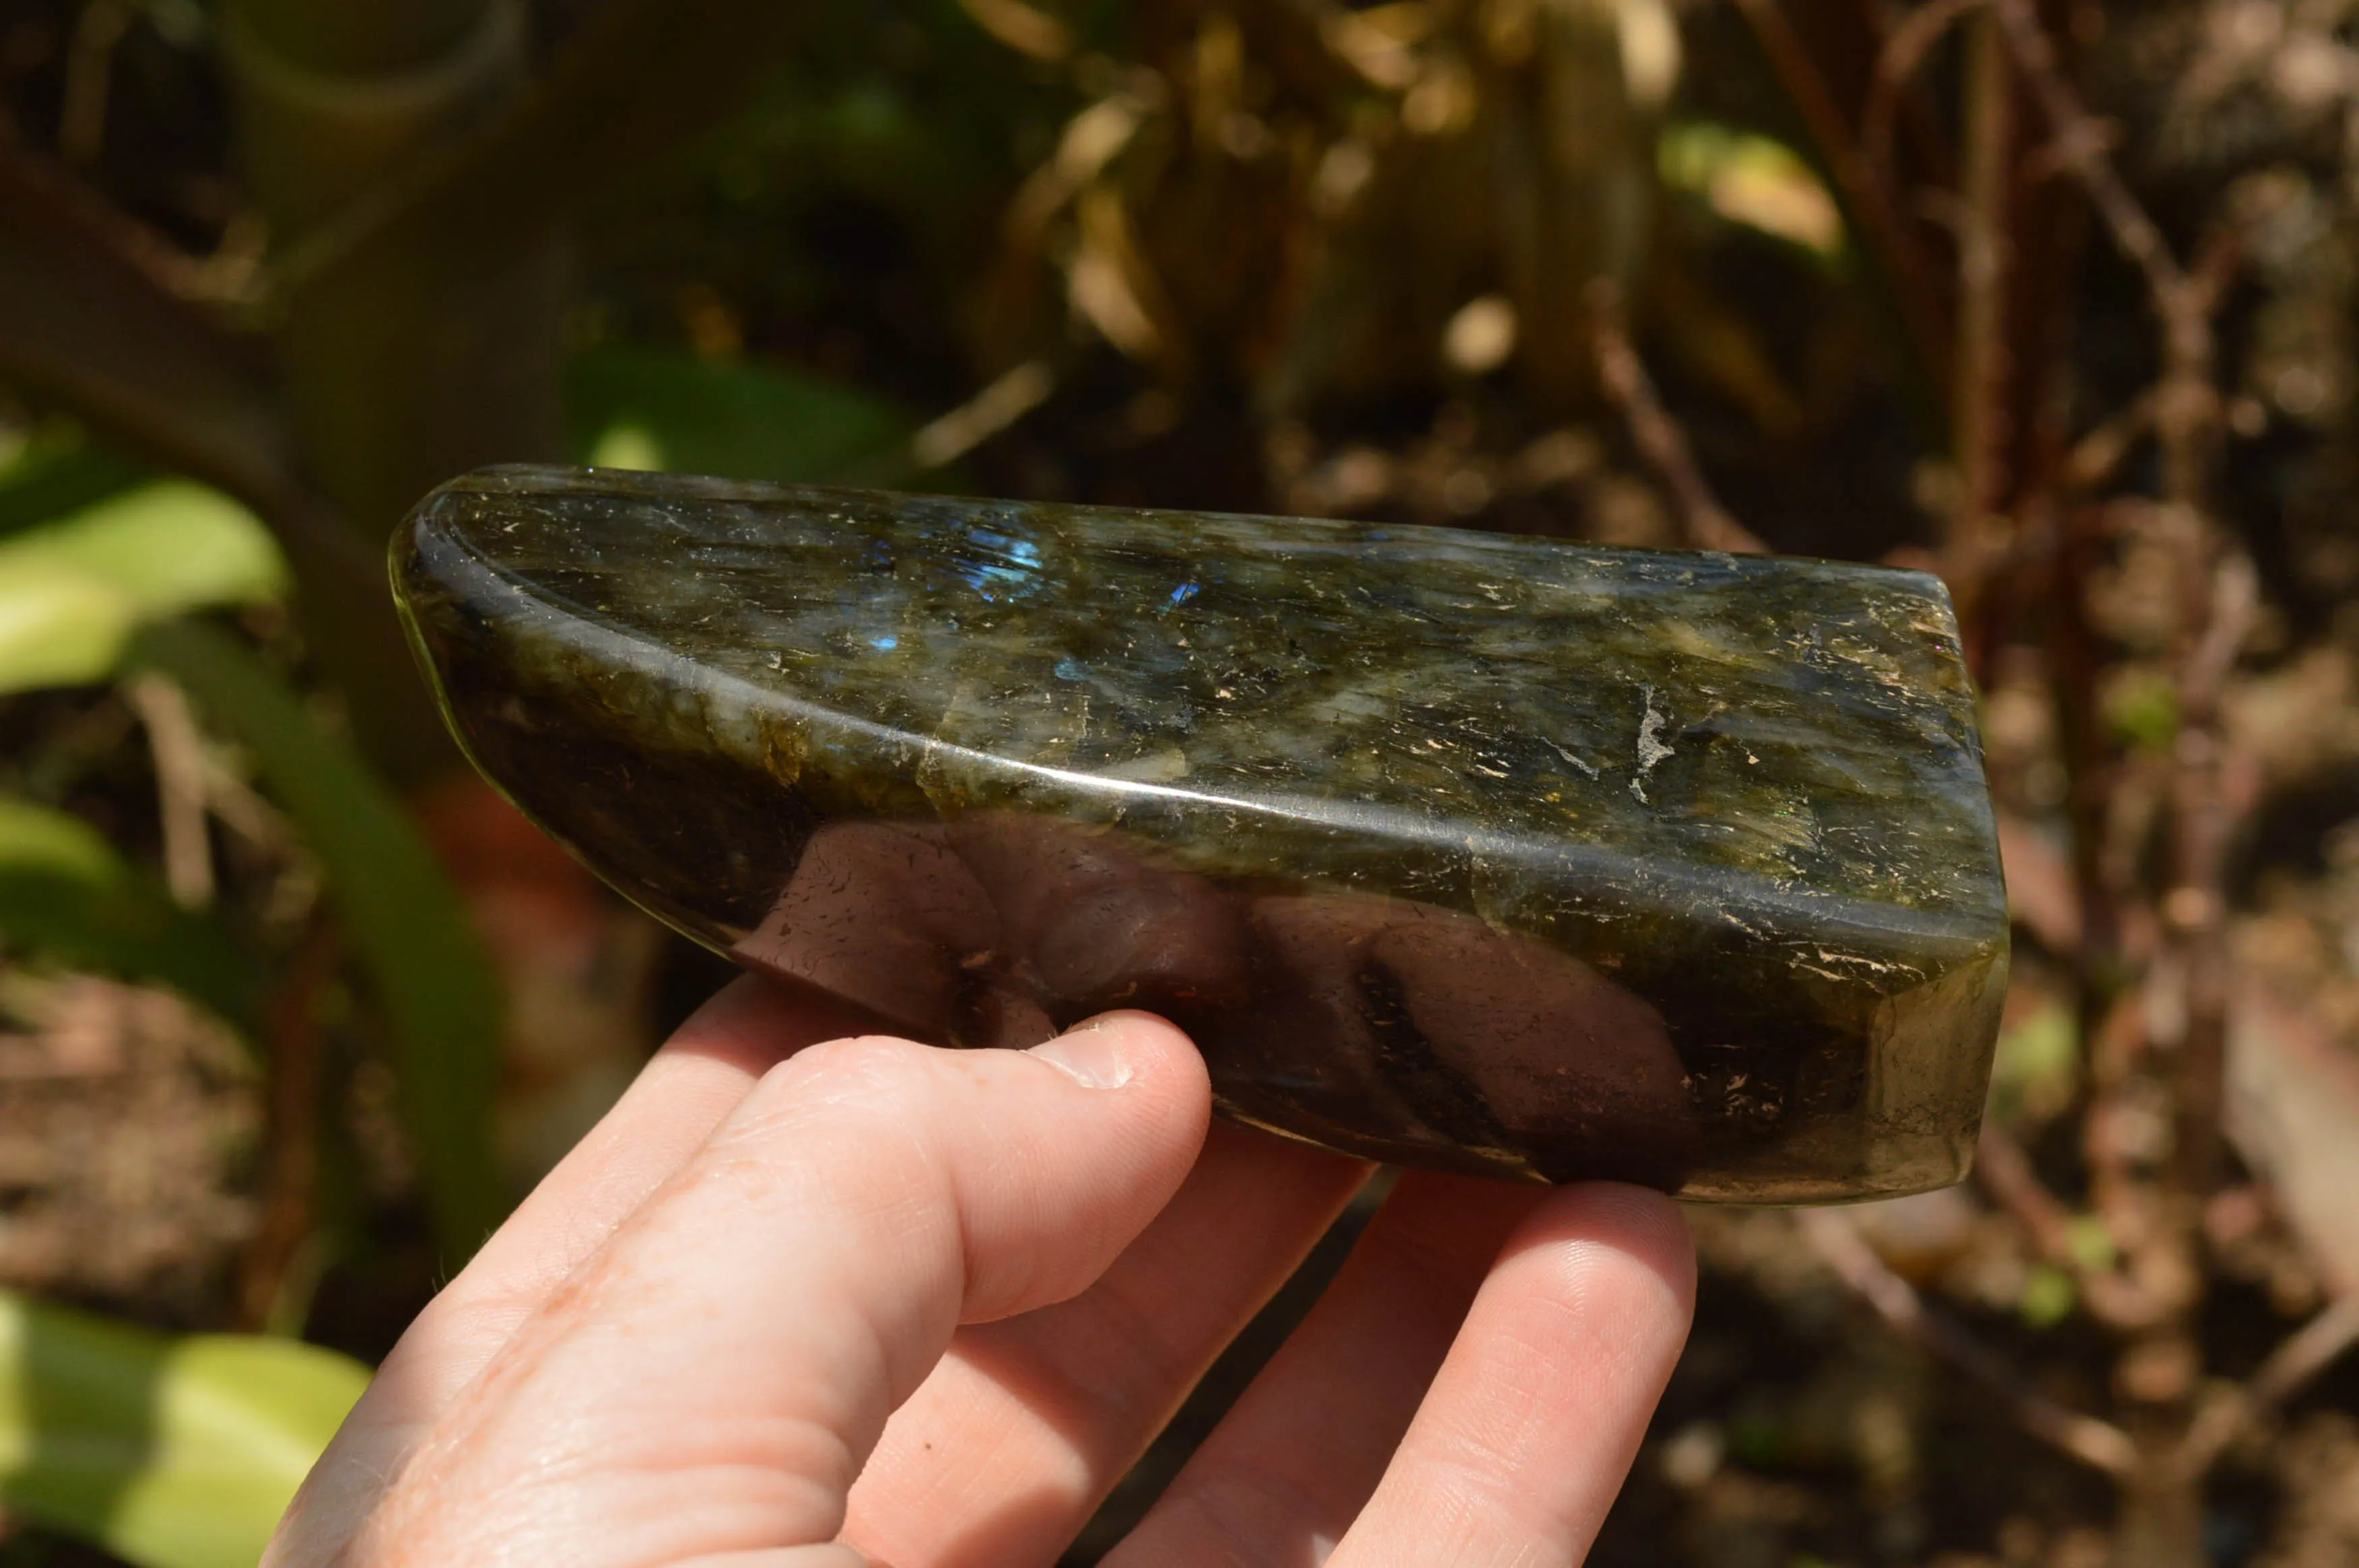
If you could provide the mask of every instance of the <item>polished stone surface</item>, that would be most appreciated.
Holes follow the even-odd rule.
[[[1370,1156],[1533,1181],[1617,1176],[1708,1199],[1808,1202],[1925,1189],[1963,1173],[1981,1107],[2006,964],[2006,905],[1969,691],[1944,591],[1923,574],[1792,559],[1611,550],[1445,530],[936,499],[560,470],[497,470],[456,481],[422,503],[395,543],[396,588],[454,729],[479,767],[586,863],[664,921],[743,962],[854,1003],[890,1029],[944,1044],[1024,1044],[1107,1007],[1145,1006],[1181,1022],[1207,1054],[1222,1108],[1248,1122]]]

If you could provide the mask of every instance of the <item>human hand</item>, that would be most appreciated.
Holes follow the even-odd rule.
[[[1030,1053],[945,1051],[843,1033],[844,1022],[746,979],[711,1002],[408,1330],[295,1501],[263,1568],[384,1568],[498,1563],[520,1568],[993,1568],[1052,1563],[1224,1345],[1284,1279],[1369,1173],[1363,1163],[1209,1121],[1203,1065],[1180,1032],[1143,1013],[1111,1014]],[[1412,1172],[1403,1177],[1316,1309],[1108,1563],[1114,1568],[1178,1564],[1576,1563],[1615,1495],[1687,1330],[1692,1256],[1678,1211],[1657,1194],[1600,1184],[1543,1193]]]

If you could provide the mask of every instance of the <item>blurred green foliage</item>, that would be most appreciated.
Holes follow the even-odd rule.
[[[0,936],[16,947],[74,968],[173,986],[233,1022],[252,1029],[264,985],[265,967],[259,956],[214,920],[176,906],[159,883],[126,864],[104,838],[74,815],[24,801],[0,797]]]
[[[201,622],[165,621],[145,627],[129,649],[132,663],[159,671],[179,684],[223,732],[239,741],[327,874],[331,900],[367,974],[390,1036],[407,1124],[430,1208],[451,1256],[468,1256],[506,1210],[491,1166],[490,1123],[500,1054],[500,998],[496,976],[449,876],[390,789],[344,744],[321,728],[280,675],[234,637]]]
[[[0,538],[0,692],[103,681],[115,674],[135,628],[148,621],[201,608],[267,601],[283,594],[289,583],[283,558],[266,529],[245,509],[209,488],[185,481],[161,481],[109,497]]]
[[[307,1470],[368,1382],[367,1368],[335,1353],[288,1339],[223,1335],[168,1336],[0,1291],[0,1501],[15,1515],[95,1541],[136,1568],[251,1568]]]
[[[825,380],[771,366],[706,362],[680,352],[616,345],[577,356],[568,366],[568,391],[582,458],[589,462],[747,479],[884,483],[908,480],[912,469],[904,450],[911,422],[888,404]]]

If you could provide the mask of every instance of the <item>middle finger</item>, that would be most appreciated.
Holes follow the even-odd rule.
[[[1195,1169],[1168,1207],[1092,1288],[1072,1301],[1017,1318],[961,1329],[947,1357],[893,1417],[852,1494],[842,1539],[894,1568],[969,1568],[1053,1561],[1170,1416],[1214,1358],[1297,1266],[1370,1173],[1364,1162],[1216,1123]]]
[[[1257,1568],[1320,1563],[1343,1534],[1376,1487],[1504,1241],[1546,1195],[1538,1189],[1413,1171],[1404,1175],[1317,1306],[1183,1469],[1133,1535],[1107,1559],[1107,1568]]]

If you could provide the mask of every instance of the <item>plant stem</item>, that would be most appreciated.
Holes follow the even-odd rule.
[[[550,222],[492,242],[473,233],[419,233],[373,249],[364,260],[287,297],[276,327],[300,458],[311,480],[373,548],[419,495],[457,472],[499,460],[553,460],[563,452],[559,365],[568,283],[562,228]],[[516,0],[344,0],[332,7],[293,0],[231,0],[223,17],[224,55],[238,109],[246,175],[279,244],[293,243],[500,108],[524,81],[526,22]],[[381,762],[412,783],[455,763],[455,753],[418,719],[427,702],[421,690],[389,711],[373,706],[354,713]],[[417,687],[406,667],[378,688]]]

